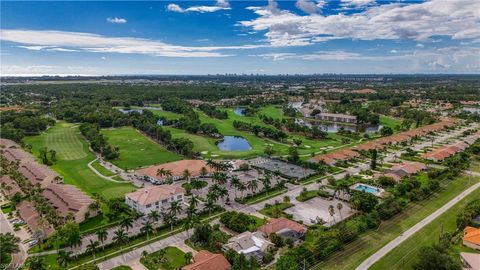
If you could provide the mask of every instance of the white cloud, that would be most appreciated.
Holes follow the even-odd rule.
[[[480,39],[480,27],[478,27],[480,5],[480,1],[473,0],[446,1],[442,0],[433,0],[425,2],[412,4],[397,3],[369,6],[359,13],[349,14],[339,14],[324,16],[317,14],[313,14],[302,16],[293,13],[287,10],[278,10],[278,6],[273,12],[271,3],[266,7],[248,7],[259,17],[248,21],[240,21],[239,24],[257,31],[265,31],[265,37],[274,46],[301,46],[332,39],[345,39],[374,40],[378,39],[397,40],[406,39],[422,41],[428,40],[435,36],[448,36],[454,39]]]
[[[106,53],[134,53],[170,57],[220,57],[231,56],[220,51],[227,50],[250,49],[269,47],[269,45],[251,45],[229,46],[201,46],[197,47],[173,45],[158,41],[144,39],[124,37],[108,37],[94,34],[77,32],[51,31],[23,30],[0,30],[0,40],[23,44],[18,46],[30,50],[80,51]]]
[[[213,6],[192,6],[187,8],[183,8],[181,7],[177,4],[172,3],[167,5],[167,10],[170,11],[180,13],[194,12],[203,13],[209,13],[218,11],[223,10],[231,10],[230,5],[228,1],[226,0],[217,0],[215,5]]]
[[[123,24],[127,23],[127,20],[123,18],[119,18],[115,17],[114,18],[108,17],[106,20],[107,22],[117,24]]]
[[[104,56],[101,57],[102,60],[106,60],[107,58]]]
[[[423,48],[425,46],[423,44],[419,43],[415,45],[417,46],[415,47],[419,48]]]
[[[341,0],[341,4],[342,3],[345,5],[355,6],[359,7],[360,6],[364,6],[372,4],[376,3],[375,2],[375,0]]]
[[[390,53],[395,54],[398,52],[397,50],[393,49],[390,51]]]
[[[296,5],[296,7],[303,11],[303,12],[311,14],[317,13],[317,12],[319,8],[312,0],[297,0]]]

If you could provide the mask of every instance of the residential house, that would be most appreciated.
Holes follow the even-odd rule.
[[[2,193],[9,199],[11,199],[14,195],[18,193],[18,194],[22,195],[24,194],[16,181],[14,181],[11,177],[7,175],[4,175],[0,177],[0,182]]]
[[[349,123],[356,124],[357,122],[357,117],[355,116],[345,114],[325,113],[320,113],[316,115],[315,114],[315,118],[319,120],[333,122]]]
[[[317,155],[308,160],[311,162],[323,162],[328,165],[332,166],[336,164],[336,162],[341,161],[347,161],[359,158],[362,156],[357,152],[353,151],[349,148],[343,148],[345,149],[340,149],[335,151],[329,152],[331,153]]]
[[[384,170],[384,176],[390,177],[397,181],[401,180],[403,177],[413,175],[421,171],[427,170],[427,166],[425,164],[418,162],[412,162],[404,161],[404,162],[397,164],[396,164],[390,168]]]
[[[227,259],[221,254],[215,254],[210,252],[206,250],[200,250],[193,258],[193,263],[190,264],[183,267],[182,270],[230,270],[231,266]]]
[[[125,194],[125,201],[127,205],[138,212],[143,214],[147,214],[154,211],[162,212],[169,209],[171,202],[176,201],[180,202],[181,204],[184,202],[184,198],[185,190],[181,187],[170,185],[162,185],[158,186],[153,186],[140,189],[134,192]]]
[[[202,168],[205,168],[207,171],[207,176],[211,174],[213,170],[209,165],[208,167],[205,160],[179,160],[181,161],[176,161],[159,165],[152,166],[140,169],[135,172],[137,177],[143,180],[149,181],[155,184],[162,184],[169,178],[174,181],[183,179],[184,171],[188,170],[191,175],[191,178],[198,178],[201,174]],[[169,172],[169,174],[159,175],[158,172],[163,169],[164,172]]]
[[[468,226],[464,228],[463,245],[464,243],[464,245],[473,249],[480,250],[480,229],[473,227]]]
[[[53,183],[61,181],[61,179],[58,174],[45,165],[39,164],[36,162],[26,162],[19,165],[19,172],[34,186],[38,184],[43,188],[44,188]]]
[[[95,201],[89,197],[73,185],[61,184],[51,184],[45,188],[42,193],[42,196],[46,198],[49,203],[55,208],[57,212],[60,216],[66,218],[69,214],[73,215],[75,222],[79,223],[89,217],[97,216],[97,211],[91,210],[90,205]]]
[[[222,246],[223,251],[227,251],[231,249],[235,251],[240,254],[244,254],[248,258],[253,257],[260,261],[263,257],[273,245],[273,244],[265,238],[261,232],[253,232],[247,231],[231,238],[230,238],[228,242]]]
[[[272,233],[274,233],[284,238],[290,238],[294,240],[302,240],[307,230],[306,227],[292,220],[282,217],[280,218],[275,218],[268,220],[266,224],[257,229],[261,232],[267,237]]]
[[[462,264],[462,269],[465,270],[480,270],[480,254],[472,253],[461,252],[460,255],[460,260]]]
[[[15,146],[11,146],[13,147],[3,149],[3,155],[8,161],[13,162],[22,162],[20,163],[27,162],[32,162],[34,161],[34,157],[30,154],[18,148],[15,148]]]
[[[31,233],[35,235],[42,234],[41,236],[45,237],[50,235],[54,230],[53,226],[44,219],[42,219],[35,209],[34,204],[27,201],[23,201],[17,204],[16,208],[20,217],[25,221],[27,226]]]

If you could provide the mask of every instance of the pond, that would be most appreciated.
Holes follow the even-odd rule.
[[[243,107],[237,107],[234,109],[234,113],[237,115],[241,116],[245,116],[245,108]]]
[[[336,133],[342,128],[349,131],[353,132],[357,132],[372,133],[377,132],[381,129],[382,125],[357,125],[338,123],[329,122],[325,122],[319,121],[311,120],[307,122],[304,122],[304,124],[310,127],[313,126],[317,126],[319,127],[323,130],[327,132]],[[301,123],[298,120],[297,123]],[[299,120],[302,121],[304,120]]]
[[[251,147],[247,140],[245,138],[238,136],[225,136],[222,140],[217,143],[217,146],[220,150],[225,151],[246,151],[251,149]]]

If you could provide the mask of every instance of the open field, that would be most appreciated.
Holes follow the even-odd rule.
[[[228,158],[245,158],[262,155],[266,146],[271,145],[275,151],[275,155],[286,155],[293,139],[302,139],[302,144],[299,149],[300,155],[309,155],[313,152],[320,152],[322,148],[330,146],[337,147],[342,145],[341,140],[342,136],[335,134],[329,134],[329,138],[324,140],[315,140],[309,139],[301,135],[290,135],[289,139],[284,143],[275,141],[267,138],[261,138],[245,131],[236,130],[233,126],[233,121],[242,121],[260,125],[267,126],[257,117],[249,117],[236,115],[230,107],[226,109],[229,118],[223,120],[212,118],[199,111],[198,112],[202,123],[210,123],[214,124],[222,135],[240,136],[246,139],[253,149],[246,151],[221,151],[215,144],[216,140],[212,138],[194,134],[190,134],[183,130],[167,127],[165,128],[171,131],[173,137],[182,137],[187,138],[193,141],[195,145],[194,150],[200,152],[209,152],[206,156]],[[268,106],[264,108],[271,110],[282,110],[272,106]]]
[[[109,170],[100,164],[101,163],[97,160],[91,164],[97,171],[103,175],[109,177],[107,176],[112,176],[116,175],[115,173]]]
[[[130,127],[121,127],[123,128],[109,129],[105,129],[101,132],[108,138],[108,142],[114,146],[120,148],[120,157],[116,160],[110,161],[114,164],[123,169],[133,169],[145,166],[159,164],[182,159],[174,153],[167,150],[160,145],[147,138],[136,130]]]
[[[470,181],[468,177],[464,176],[460,176],[455,180],[443,186],[441,191],[435,194],[428,199],[417,203],[411,203],[408,208],[401,213],[395,216],[391,219],[382,223],[378,229],[366,232],[354,241],[345,246],[344,250],[334,253],[328,260],[317,265],[314,269],[354,269],[363,261],[383,246],[395,238],[403,232],[417,223],[432,213],[437,209],[449,201],[467,188],[480,180],[479,178],[474,178]]]
[[[266,116],[274,118],[283,118],[284,116],[283,110],[282,110],[281,106],[269,105],[260,109],[258,112],[260,114],[266,115]]]
[[[80,133],[77,125],[63,122],[59,122],[47,131],[37,136],[29,136],[24,139],[25,143],[31,144],[33,153],[36,157],[40,148],[45,147],[49,149],[54,149],[58,153],[57,157],[58,161],[50,167],[64,177],[66,183],[75,185],[85,192],[91,195],[97,193],[106,198],[121,197],[126,193],[134,190],[133,184],[125,183],[117,183],[106,180],[98,176],[87,167],[87,164],[96,157],[89,151],[87,142],[83,138]],[[60,153],[68,151],[66,149],[72,153],[69,155]],[[76,155],[77,159],[71,159]]]
[[[369,269],[373,270],[378,269],[396,269],[400,270],[409,269],[413,269],[413,266],[418,259],[418,253],[420,249],[425,246],[429,246],[438,242],[439,236],[442,232],[453,232],[456,228],[456,214],[460,211],[470,202],[480,198],[480,190],[478,189],[470,194],[442,215],[423,228],[401,244],[391,251],[385,256],[371,267]],[[476,252],[463,246],[459,243],[455,248],[456,257],[459,255],[460,251],[469,250],[469,252]]]
[[[380,125],[392,128],[393,129],[397,126],[401,124],[402,123],[401,119],[399,119],[383,115],[380,115]]]
[[[153,110],[149,110],[154,114],[163,117],[165,117],[167,120],[178,119],[184,116],[181,114],[176,113],[162,110],[152,109]]]

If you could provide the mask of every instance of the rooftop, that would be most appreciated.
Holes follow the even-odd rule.
[[[125,196],[136,202],[141,205],[146,205],[154,203],[162,200],[167,199],[175,195],[185,193],[184,189],[180,187],[171,185],[161,185],[159,186],[154,186],[143,188],[131,193],[127,193]]]

